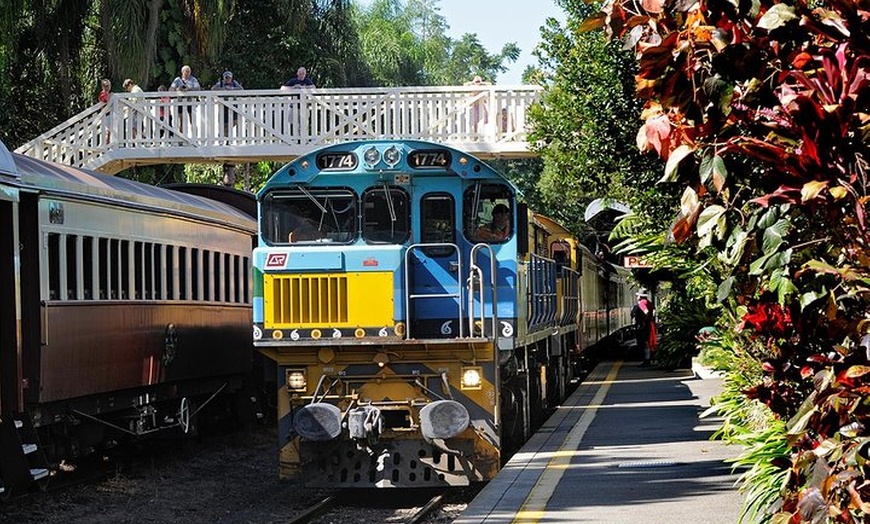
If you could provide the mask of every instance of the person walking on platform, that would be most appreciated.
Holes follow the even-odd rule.
[[[651,353],[657,344],[657,335],[654,320],[654,307],[650,299],[650,295],[647,291],[642,289],[637,294],[637,304],[631,309],[631,314],[636,330],[636,340],[639,349],[643,351],[644,359],[641,365],[643,367],[649,367],[651,364]]]

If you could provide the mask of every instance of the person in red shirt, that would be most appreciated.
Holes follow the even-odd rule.
[[[98,96],[98,101],[103,104],[108,104],[111,91],[111,81],[105,78],[101,80],[101,90]],[[110,139],[111,115],[107,113],[104,120],[103,125],[105,129],[105,142],[108,143]]]

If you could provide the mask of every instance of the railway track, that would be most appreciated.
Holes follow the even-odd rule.
[[[358,523],[386,523],[421,524],[444,503],[446,492],[439,492],[425,499],[419,493],[408,496],[407,492],[401,494],[393,492],[372,494],[366,491],[365,495],[357,491],[344,491],[326,497],[313,504],[294,517],[288,524],[314,524],[329,522],[351,520]]]

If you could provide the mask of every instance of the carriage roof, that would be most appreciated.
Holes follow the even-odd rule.
[[[13,170],[8,168],[0,171],[0,175],[6,174],[13,175],[8,183],[23,189],[49,194],[61,195],[135,208],[185,215],[254,232],[257,226],[251,216],[227,203],[175,190],[167,189],[96,172],[43,161],[11,152]]]

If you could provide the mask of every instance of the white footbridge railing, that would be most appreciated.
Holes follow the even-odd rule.
[[[112,93],[108,104],[97,104],[15,150],[32,157],[113,174],[135,165],[206,162],[239,163],[265,160],[288,161],[321,146],[342,141],[378,138],[418,139],[443,143],[485,158],[531,156],[527,142],[528,110],[541,94],[540,86],[485,86],[315,89],[187,92],[183,95],[168,92]]]

